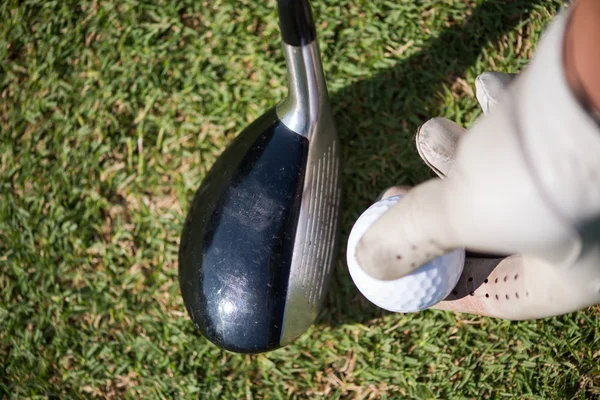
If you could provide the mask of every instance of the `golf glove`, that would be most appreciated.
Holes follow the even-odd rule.
[[[357,244],[356,257],[362,269],[375,278],[386,280],[396,279],[410,273],[432,259],[455,248],[465,247],[471,252],[455,290],[437,308],[510,319],[533,319],[562,314],[600,303],[600,130],[598,122],[573,94],[564,77],[562,45],[568,13],[564,13],[553,21],[528,68],[517,78],[504,74],[486,73],[476,79],[477,96],[485,115],[479,118],[468,131],[448,120],[436,118],[423,125],[417,135],[417,148],[422,158],[441,177],[418,185],[374,223]],[[473,253],[502,254],[511,256],[479,256]]]

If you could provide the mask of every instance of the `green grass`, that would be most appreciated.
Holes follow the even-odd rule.
[[[254,357],[221,352],[196,333],[184,310],[177,284],[177,249],[182,220],[192,195],[218,154],[250,120],[284,97],[286,80],[273,1],[111,0],[75,1],[7,0],[0,3],[0,317],[0,398],[247,398],[454,398],[591,399],[600,397],[600,313],[596,308],[548,320],[517,323],[435,311],[404,315],[381,312],[360,296],[351,282],[341,252],[327,306],[316,325],[289,347]],[[406,0],[399,1],[315,0],[314,4],[326,73],[343,145],[345,197],[342,246],[353,223],[381,189],[393,184],[416,184],[431,176],[418,159],[412,138],[418,124],[440,114],[468,126],[479,113],[471,88],[477,73],[492,69],[516,73],[528,63],[542,31],[561,4],[554,0]]]

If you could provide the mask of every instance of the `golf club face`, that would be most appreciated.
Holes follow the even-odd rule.
[[[195,196],[184,224],[179,253],[179,278],[184,303],[196,327],[212,342],[224,349],[245,353],[256,353],[271,350],[287,344],[304,332],[315,320],[326,296],[336,251],[341,190],[339,144],[329,103],[310,7],[307,1],[278,0],[284,51],[288,68],[289,96],[275,108],[268,111],[241,132],[214,164]]]

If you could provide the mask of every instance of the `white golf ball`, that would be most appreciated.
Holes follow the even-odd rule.
[[[347,261],[350,274],[356,286],[367,299],[376,305],[389,311],[406,313],[419,311],[432,306],[441,301],[450,294],[461,276],[465,260],[465,249],[458,249],[438,257],[411,273],[401,278],[393,280],[379,280],[367,274],[358,264],[355,254],[356,247],[360,239],[373,223],[391,207],[401,199],[402,194],[378,201],[366,210],[355,223],[349,237],[347,251]]]

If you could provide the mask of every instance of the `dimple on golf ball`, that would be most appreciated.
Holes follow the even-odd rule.
[[[373,223],[402,198],[402,195],[397,195],[379,201],[370,206],[359,218],[354,225],[348,240],[347,253],[347,261],[350,274],[356,286],[367,299],[376,305],[389,311],[406,313],[419,311],[432,306],[446,298],[456,285],[461,275],[465,260],[465,249],[457,249],[436,258],[409,274],[401,278],[393,280],[379,280],[369,275],[359,266],[355,254],[356,247],[359,241]]]

